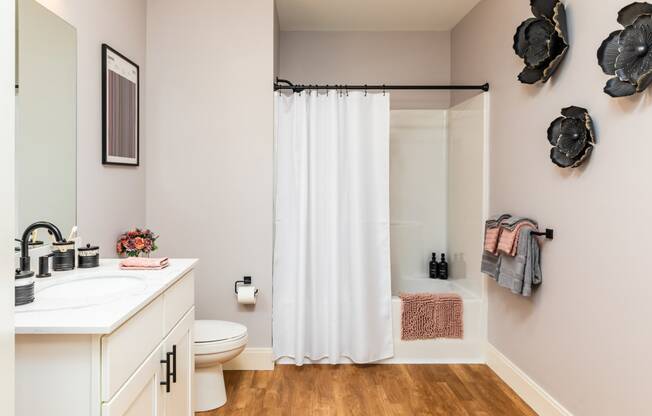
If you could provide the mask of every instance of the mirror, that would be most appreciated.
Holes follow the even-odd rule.
[[[77,84],[76,80],[77,64],[77,46],[76,29],[34,0],[17,0],[16,89],[16,141],[15,154],[16,238],[21,238],[23,230],[31,223],[40,220],[52,221],[66,234],[76,222],[76,176]],[[40,234],[38,240],[49,242],[49,237]]]

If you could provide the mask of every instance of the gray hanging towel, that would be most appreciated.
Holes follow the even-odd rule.
[[[541,283],[542,279],[542,275],[540,265],[540,251],[538,240],[530,232],[534,229],[530,227],[523,227],[519,232],[517,253],[515,257],[507,256],[501,256],[497,281],[500,286],[510,289],[513,293],[525,296],[530,296],[532,292],[532,287]]]

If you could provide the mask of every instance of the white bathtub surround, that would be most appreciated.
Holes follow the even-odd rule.
[[[484,344],[486,340],[486,302],[483,279],[476,261],[482,253],[483,223],[488,208],[488,94],[479,94],[446,110],[432,111],[420,111],[406,110],[393,112],[391,213],[392,217],[392,272],[394,357],[383,362],[390,363],[484,363]],[[398,297],[399,293],[456,293],[462,296],[464,304],[464,338],[460,340],[439,339],[435,340],[404,341],[400,339],[401,327],[401,303]],[[451,280],[428,279],[427,266],[432,251],[447,252]],[[421,191],[429,195],[422,198],[414,198]],[[445,231],[441,224],[441,215],[445,216]],[[432,239],[439,232],[439,240]]]
[[[275,358],[291,357],[297,365],[326,358],[332,365],[349,359],[359,363],[373,362],[392,356],[390,256],[389,249],[389,94],[367,94],[359,92],[319,94],[307,91],[300,94],[276,95],[276,156],[275,235],[273,310],[273,345]]]
[[[488,205],[488,137],[486,126],[488,107],[487,94],[479,94],[446,110],[392,110],[391,130],[390,179],[392,273],[393,294],[397,296],[401,292],[415,293],[420,291],[404,287],[405,282],[428,276],[428,265],[432,251],[437,253],[439,262],[441,253],[445,253],[449,268],[449,275],[460,287],[479,296],[483,291],[483,278],[477,266],[481,253],[484,220]]]
[[[402,278],[422,276],[428,276],[429,272],[428,262],[432,252],[440,253],[447,253],[448,204],[447,199],[448,144],[447,131],[447,110],[391,110],[390,167],[390,203],[392,271],[393,281],[398,275]]]
[[[447,246],[449,254],[448,258],[451,279],[455,279],[460,287],[479,295],[483,292],[483,277],[479,265],[481,261],[484,230],[484,221],[487,216],[489,203],[488,192],[489,167],[488,162],[489,147],[488,142],[488,132],[486,128],[489,98],[488,92],[475,96],[450,108],[448,115],[448,236]]]

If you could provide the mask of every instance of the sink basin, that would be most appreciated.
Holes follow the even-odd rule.
[[[37,283],[35,302],[16,309],[16,313],[25,312],[81,308],[110,303],[127,296],[141,293],[148,287],[144,278],[138,276],[118,275],[113,276],[102,275],[98,276],[77,277],[60,281]]]

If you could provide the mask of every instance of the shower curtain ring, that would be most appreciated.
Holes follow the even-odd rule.
[[[364,92],[365,98],[367,95],[367,84],[365,84],[365,88]]]
[[[383,85],[383,96],[385,96],[386,92],[386,87],[384,83]]]

